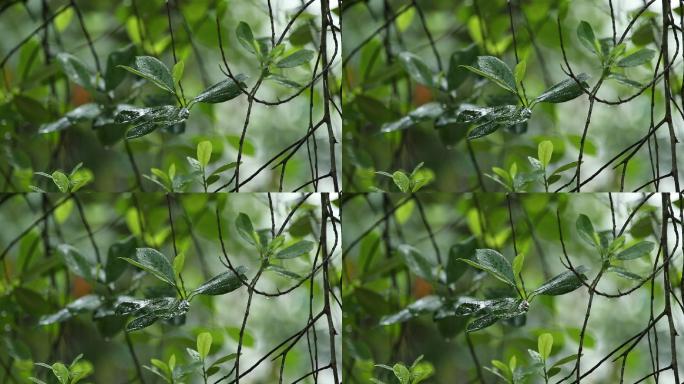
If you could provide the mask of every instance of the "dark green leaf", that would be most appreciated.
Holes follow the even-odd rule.
[[[580,96],[584,92],[575,79],[569,78],[553,86],[534,99],[533,104],[541,102],[554,103],[560,103],[568,101]],[[585,88],[587,87],[586,80],[590,79],[588,74],[581,73],[576,76]]]
[[[239,74],[235,77],[240,83],[239,85],[231,79],[227,79],[213,85],[205,90],[193,99],[193,103],[197,102],[210,103],[219,103],[228,101],[239,96],[242,92],[240,87],[245,87],[244,81],[247,79],[247,75]]]
[[[616,258],[622,260],[629,260],[638,258],[649,255],[653,250],[655,248],[655,244],[652,242],[646,241],[642,241],[622,251],[616,255]]]
[[[105,278],[107,283],[113,282],[121,276],[126,269],[128,264],[121,259],[127,257],[132,258],[135,254],[137,240],[132,236],[125,239],[118,241],[109,247],[107,261],[105,267]]]
[[[627,56],[623,58],[617,62],[617,66],[622,67],[629,67],[641,65],[649,62],[655,57],[656,51],[649,49],[642,49],[638,51]]]
[[[119,65],[119,67],[144,78],[158,86],[160,88],[170,93],[175,93],[175,88],[173,78],[171,73],[166,65],[156,58],[149,56],[136,56],[133,67],[123,65]]]
[[[454,52],[451,57],[448,71],[446,77],[449,90],[454,90],[460,86],[464,82],[468,75],[468,72],[462,66],[472,66],[476,60],[479,49],[477,44],[472,44],[466,48]]]
[[[235,269],[240,273],[240,277],[231,271],[227,271],[216,276],[207,281],[195,289],[189,296],[189,299],[198,294],[209,295],[220,295],[228,293],[240,288],[242,281],[246,279],[245,273],[247,268],[240,266]]]
[[[582,282],[574,272],[570,270],[568,270],[552,278],[540,286],[530,293],[530,297],[538,295],[555,296],[571,292],[582,286]],[[575,269],[583,279],[586,279],[585,273],[589,271],[585,266],[580,266],[575,268]]]
[[[119,65],[126,66],[130,65],[134,59],[136,50],[134,45],[129,45],[118,50],[114,51],[108,56],[107,63],[107,67],[104,76],[106,90],[114,90],[125,78],[126,73],[117,68]]]
[[[173,267],[165,256],[155,249],[149,248],[137,248],[136,250],[135,259],[128,257],[121,258],[151,274],[170,285],[175,286],[175,281]]]
[[[474,267],[485,271],[505,283],[515,287],[515,280],[511,264],[503,255],[496,251],[491,249],[477,249],[473,258],[471,259],[462,259],[460,260]]]
[[[515,78],[511,70],[504,62],[497,58],[492,56],[479,56],[474,66],[464,65],[463,67],[490,80],[504,89],[517,95]]]
[[[459,261],[459,259],[470,259],[475,253],[477,243],[475,237],[470,238],[452,246],[449,251],[449,256],[446,269],[447,283],[452,283],[456,281],[467,271],[467,265]]]

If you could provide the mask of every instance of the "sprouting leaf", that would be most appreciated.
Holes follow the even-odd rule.
[[[249,243],[253,245],[258,245],[258,237],[255,231],[249,216],[241,212],[236,219],[236,227],[241,237]]]
[[[400,363],[397,363],[393,366],[392,370],[397,378],[399,380],[400,384],[410,384],[410,372],[406,366]]]
[[[59,53],[57,56],[57,60],[64,74],[74,83],[91,90],[95,88],[92,77],[92,73],[80,59],[68,53]]]
[[[172,262],[173,269],[176,275],[180,275],[182,272],[184,267],[185,261],[185,253],[181,252],[173,259],[173,264]]]
[[[601,53],[599,43],[590,24],[585,21],[581,21],[578,27],[577,31],[577,35],[581,43],[589,50],[593,52],[598,55],[602,54]]]
[[[239,42],[245,49],[254,54],[257,54],[259,49],[250,26],[245,22],[241,21],[238,26],[236,30],[236,35]]]
[[[399,54],[400,63],[413,80],[421,84],[432,87],[434,86],[433,72],[422,59],[418,56],[409,52],[403,52]]]
[[[156,58],[149,56],[136,56],[133,67],[123,65],[119,65],[119,67],[144,78],[166,91],[173,94],[175,93],[175,89],[173,77],[167,66]]]
[[[399,189],[402,192],[410,192],[410,181],[409,177],[403,172],[401,171],[396,171],[392,174],[392,178],[395,184]]]
[[[631,54],[623,58],[617,62],[617,66],[622,67],[629,67],[641,65],[649,62],[655,57],[656,53],[654,50],[649,49],[645,48]]]
[[[540,142],[538,146],[538,158],[541,163],[543,169],[547,169],[546,168],[550,163],[553,152],[554,147],[552,142],[548,140],[543,140],[545,141]]]
[[[228,293],[240,288],[242,281],[246,279],[245,273],[248,269],[246,267],[240,266],[235,269],[241,275],[237,275],[232,271],[227,271],[215,276],[198,287],[190,293],[189,298],[193,297],[200,294],[205,295],[220,295]]]
[[[522,61],[518,62],[514,68],[514,77],[516,81],[517,85],[523,81],[526,71],[526,60],[520,60]]]
[[[551,354],[552,349],[554,341],[553,335],[549,333],[542,333],[538,338],[538,351],[544,361],[546,361]]]
[[[398,248],[398,252],[405,265],[407,266],[410,272],[424,279],[429,280],[433,280],[433,263],[423,256],[423,254],[417,249],[408,245],[400,245]]]
[[[305,49],[301,49],[289,55],[276,63],[276,66],[280,68],[291,68],[299,66],[308,62],[314,57],[314,52],[310,50]]]
[[[521,272],[524,264],[525,259],[525,255],[526,254],[522,253],[514,257],[512,265],[514,277],[518,280],[518,276]]]
[[[573,271],[568,270],[552,278],[531,292],[530,297],[538,295],[556,296],[571,292],[582,286],[582,282]],[[583,266],[579,266],[574,269],[583,279],[587,279],[585,275],[589,270]]]
[[[462,259],[460,260],[474,267],[485,271],[505,283],[515,287],[515,278],[511,264],[503,255],[496,251],[491,249],[477,249],[473,258],[474,259]]]
[[[560,82],[543,92],[543,93],[533,100],[532,104],[543,102],[552,103],[560,103],[572,100],[582,95],[584,91],[582,89],[575,79],[570,78]],[[591,77],[583,72],[575,76],[586,89],[587,85],[586,81]]]
[[[616,258],[620,260],[629,260],[639,258],[643,256],[649,255],[653,250],[655,248],[655,244],[652,242],[646,241],[642,241],[633,245],[617,254]]]
[[[121,258],[128,262],[144,270],[170,285],[175,286],[174,270],[167,258],[163,254],[156,250],[151,248],[137,248],[136,251],[135,259],[127,257]]]
[[[212,142],[206,140],[198,143],[196,152],[198,162],[202,167],[206,167],[209,163],[211,157],[212,151]]]
[[[197,337],[196,345],[197,347],[197,351],[201,359],[204,360],[209,354],[212,343],[212,335],[208,332],[201,332]]]
[[[234,77],[239,81],[240,85],[231,79],[224,80],[211,86],[195,97],[192,101],[192,103],[200,102],[213,104],[228,101],[235,98],[241,94],[241,88],[246,86],[244,82],[247,78],[247,75],[239,74]]]
[[[173,80],[177,83],[181,80],[184,72],[185,66],[184,62],[185,61],[181,60],[174,64],[174,65],[172,69],[172,76]]]
[[[513,73],[509,67],[504,62],[497,58],[492,56],[479,56],[474,66],[462,66],[465,68],[488,79],[511,93],[517,94],[516,87],[516,81]]]
[[[54,171],[51,176],[53,181],[58,188],[62,193],[67,193],[70,189],[70,184],[68,176],[63,173],[64,172],[58,171]]]
[[[598,246],[599,244],[597,239],[597,235],[592,224],[590,219],[584,214],[580,214],[576,222],[576,227],[580,237],[584,240],[589,244],[593,246]]]
[[[313,249],[314,243],[306,240],[302,240],[278,252],[274,257],[281,259],[285,259],[294,258],[302,255],[307,254]]]

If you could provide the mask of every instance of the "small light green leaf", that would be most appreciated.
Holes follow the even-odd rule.
[[[616,255],[616,258],[622,260],[629,260],[639,258],[643,256],[649,255],[655,247],[655,243],[647,241],[642,241],[622,251]]]
[[[314,243],[310,241],[302,240],[278,252],[274,257],[281,259],[285,259],[294,258],[302,255],[307,254],[313,249]]]
[[[258,238],[253,226],[250,217],[243,213],[240,213],[236,220],[236,227],[241,237],[249,243],[253,245],[258,245]]]
[[[578,27],[577,31],[577,35],[580,41],[587,49],[596,54],[601,56],[601,52],[598,40],[596,38],[593,30],[590,24],[585,21],[581,21]]]
[[[584,214],[580,214],[576,222],[576,227],[579,234],[582,239],[586,241],[590,245],[598,247],[599,245],[596,233],[590,219]]]
[[[54,171],[51,176],[53,181],[58,188],[62,193],[65,193],[69,191],[70,187],[69,179],[68,178],[63,172],[59,171]]]
[[[197,159],[202,167],[206,167],[209,163],[211,157],[212,151],[212,143],[209,141],[203,141],[197,144]]]
[[[546,361],[551,354],[552,349],[554,340],[553,335],[549,333],[544,333],[538,337],[538,351],[544,361]]]
[[[182,80],[182,78],[184,71],[184,62],[185,61],[181,60],[174,64],[174,65],[172,69],[172,77],[176,83],[177,83]]]
[[[516,256],[513,260],[512,266],[514,275],[517,279],[519,274],[521,273],[524,264],[525,258],[524,252]]]
[[[150,248],[136,248],[136,255],[135,259],[123,257],[122,259],[144,270],[170,285],[175,286],[174,270],[165,255],[154,249]]]
[[[410,192],[410,180],[408,176],[404,173],[401,171],[396,171],[392,174],[392,178],[394,182],[401,192]]]
[[[250,26],[245,22],[241,21],[238,26],[236,30],[236,35],[239,42],[245,49],[254,54],[258,54],[258,46]]]
[[[505,283],[515,287],[515,279],[512,267],[510,263],[503,255],[496,251],[491,249],[477,249],[473,259],[462,259],[460,260],[474,267],[485,271]]]
[[[408,52],[403,52],[399,54],[400,63],[413,80],[421,84],[432,87],[434,86],[433,72],[419,56]]]
[[[239,96],[242,92],[240,87],[246,87],[244,82],[247,78],[247,75],[239,74],[234,77],[241,83],[239,85],[231,79],[224,80],[211,86],[195,97],[192,101],[192,103],[200,102],[213,104],[220,103],[231,100]]]
[[[69,384],[69,371],[67,367],[62,363],[54,363],[51,368],[54,374],[58,379],[61,384]]]
[[[164,63],[156,58],[149,56],[137,56],[135,59],[134,66],[132,67],[121,65],[119,67],[144,78],[158,86],[160,88],[170,93],[175,94],[175,89],[173,77],[171,73]]]
[[[648,49],[642,49],[638,51],[627,56],[623,58],[617,62],[617,66],[622,67],[629,67],[641,65],[649,62],[655,57],[656,53],[654,50]]]
[[[208,332],[201,332],[197,337],[196,346],[197,344],[197,351],[203,361],[209,354],[212,343],[212,335]]]
[[[543,169],[546,169],[550,162],[552,157],[554,147],[552,142],[548,140],[543,140],[545,141],[540,142],[538,146],[538,158],[542,165]]]
[[[227,271],[215,276],[198,287],[190,293],[189,298],[191,298],[198,294],[215,296],[216,295],[222,295],[233,291],[241,287],[242,281],[246,279],[245,273],[248,268],[240,266],[235,269],[241,276],[236,275],[233,271]]]
[[[393,371],[395,375],[399,380],[400,384],[410,384],[410,372],[406,366],[400,363],[398,363],[393,366]]]
[[[173,269],[176,275],[180,275],[182,272],[184,267],[185,261],[185,253],[181,252],[174,258],[173,263]]]
[[[488,79],[508,91],[514,94],[517,94],[515,77],[512,71],[504,62],[497,58],[492,56],[478,56],[475,66],[462,66],[465,68]]]
[[[276,66],[280,68],[291,68],[296,67],[311,61],[314,56],[314,52],[310,50],[305,49],[301,49],[289,55],[276,63]]]
[[[514,77],[516,81],[517,84],[519,84],[523,81],[526,71],[526,60],[520,60],[522,61],[518,62],[514,68]]]

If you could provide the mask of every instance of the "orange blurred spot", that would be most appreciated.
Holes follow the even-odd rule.
[[[433,291],[432,285],[422,278],[416,277],[414,282],[413,289],[413,296],[418,299],[428,295],[432,293]]]
[[[71,94],[71,104],[78,106],[88,103],[92,100],[90,93],[80,86],[72,83]]]
[[[433,100],[432,94],[429,88],[423,85],[417,84],[414,89],[413,96],[413,105],[419,106],[431,101]]]
[[[76,298],[83,296],[92,292],[92,288],[91,284],[84,279],[78,276],[74,276],[72,282],[72,290],[71,295]]]

